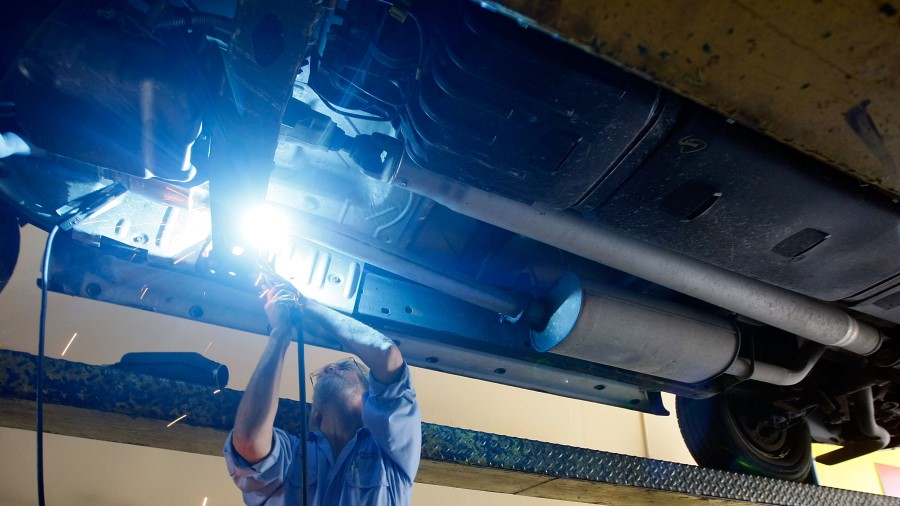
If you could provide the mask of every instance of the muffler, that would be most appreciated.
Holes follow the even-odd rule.
[[[657,377],[685,383],[696,383],[718,376],[727,370],[737,358],[740,342],[738,330],[729,320],[669,301],[649,297],[612,286],[580,280],[575,274],[566,274],[550,295],[555,310],[542,330],[532,332],[532,345],[538,350],[643,373]]]

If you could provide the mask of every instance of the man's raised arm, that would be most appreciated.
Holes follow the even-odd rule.
[[[384,384],[391,384],[399,380],[402,372],[403,360],[401,353],[391,340],[379,332],[354,319],[308,299],[304,304],[304,331],[321,338],[332,338],[340,343],[344,349],[360,358],[369,368],[374,378]]]
[[[233,447],[245,460],[252,464],[263,460],[270,452],[272,448],[274,419],[277,411],[282,370],[285,353],[292,339],[296,337],[297,330],[294,321],[299,313],[296,302],[284,300],[285,293],[279,290],[269,289],[265,310],[271,327],[270,338],[241,400],[236,417],[232,440]]]

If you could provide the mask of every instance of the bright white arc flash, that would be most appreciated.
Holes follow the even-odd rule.
[[[285,245],[288,235],[288,223],[286,217],[281,213],[270,207],[261,206],[247,211],[242,218],[241,227],[241,232],[248,246],[262,251],[276,251]]]

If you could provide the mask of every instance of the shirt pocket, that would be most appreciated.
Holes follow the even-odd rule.
[[[389,486],[386,470],[385,463],[380,452],[376,451],[360,451],[354,456],[346,473],[346,482],[349,487],[361,489],[370,489],[376,487],[384,487]]]

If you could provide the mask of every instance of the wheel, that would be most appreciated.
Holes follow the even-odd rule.
[[[806,481],[812,467],[812,455],[810,431],[806,421],[802,420],[784,429],[776,429],[768,422],[776,412],[771,406],[755,404],[744,399],[723,394],[705,399],[693,399],[678,397],[676,401],[676,412],[681,433],[691,454],[700,466],[748,474],[754,474],[792,481]]]
[[[20,232],[18,222],[15,216],[11,213],[0,203],[0,291],[2,291],[11,277],[18,258],[20,246]]]

